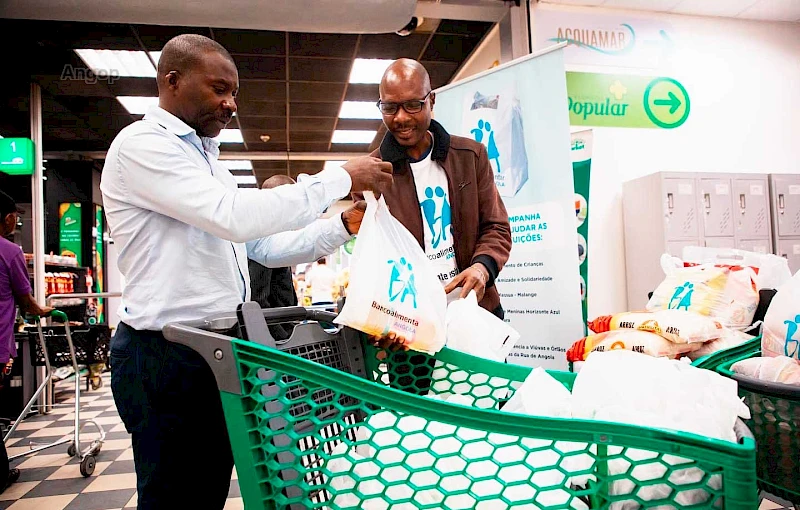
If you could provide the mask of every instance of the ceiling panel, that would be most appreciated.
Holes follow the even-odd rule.
[[[115,96],[123,95],[132,96],[145,96],[154,97],[158,95],[158,88],[155,80],[150,78],[123,77],[119,77],[108,83],[108,90]]]
[[[344,59],[336,59],[324,60],[312,58],[290,58],[290,80],[297,81],[348,82],[353,61]]]
[[[244,101],[237,98],[238,114],[241,118],[263,116],[282,117],[286,115],[286,104],[283,102],[261,101]]]
[[[368,152],[370,144],[331,144],[330,152],[347,152],[364,153]]]
[[[307,117],[337,117],[340,109],[340,104],[337,99],[337,102],[323,103],[324,102],[314,103],[291,102],[289,108],[292,116]]]
[[[242,79],[240,70],[240,86],[236,101],[263,101],[286,102],[286,87],[285,76],[278,81]]]
[[[207,37],[211,37],[211,32],[208,28],[198,27],[166,26],[154,25],[137,25],[136,30],[145,46],[149,51],[160,51],[167,42],[174,37],[181,34],[191,33],[203,35]]]
[[[336,129],[365,130],[377,130],[382,124],[382,120],[371,120],[349,119],[339,119]]]
[[[242,129],[265,130],[277,130],[285,130],[286,126],[286,117],[256,117],[240,116],[239,121]],[[232,126],[236,125],[234,121],[231,125]]]
[[[290,132],[291,147],[294,149],[296,143],[308,142],[319,143],[325,143],[330,141],[331,137],[331,129],[323,131],[292,130]]]
[[[290,83],[289,92],[289,97],[290,101],[309,102],[340,102],[345,89],[345,83]]]
[[[266,130],[262,129],[250,129],[242,128],[242,136],[249,146],[252,144],[269,144],[284,143],[287,141],[285,127],[281,129]],[[271,137],[269,142],[261,142],[260,135],[267,134]],[[251,146],[250,150],[254,150]]]
[[[351,84],[348,88],[345,100],[350,101],[369,101],[376,102],[379,98],[379,85],[375,84]]]
[[[245,55],[247,56],[238,55],[234,57],[237,66],[240,79],[255,79],[286,80],[285,58],[280,57],[257,56]]]
[[[459,67],[459,63],[441,63],[423,62],[423,63],[428,71],[431,80],[431,84],[434,89],[446,85]]]
[[[231,54],[243,54],[273,56],[282,56],[286,54],[285,33],[281,32],[256,31],[246,30],[214,29],[215,40],[225,47]]]
[[[475,37],[464,37],[448,35],[435,35],[431,41],[422,58],[423,61],[440,61],[461,62],[461,55],[468,54],[479,44],[480,39]]]
[[[402,37],[395,34],[367,35],[363,36],[359,48],[357,58],[386,59],[408,58],[417,59],[420,53],[423,49],[429,37],[429,34],[414,33],[406,37]]]
[[[295,142],[293,139],[291,149],[294,152],[328,152],[329,140],[322,142]]]
[[[328,133],[328,138],[330,138],[330,134],[334,128],[336,121],[336,117],[299,117],[293,112],[290,119],[290,128],[293,132],[302,130],[309,131],[322,131]],[[292,140],[302,141],[294,137],[294,134],[290,134]]]
[[[337,34],[311,34],[289,33],[289,56],[331,57],[340,57],[348,60],[352,58],[359,37],[355,35]]]

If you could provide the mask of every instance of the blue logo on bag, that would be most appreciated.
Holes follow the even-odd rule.
[[[424,218],[431,233],[432,247],[437,248],[441,241],[447,239],[447,233],[452,232],[451,213],[451,207],[445,192],[442,187],[438,186],[434,189],[430,187],[426,187],[425,192],[426,199],[420,203]],[[437,204],[438,200],[442,203]],[[439,227],[437,232],[437,223]]]
[[[389,298],[390,302],[394,302],[399,298],[400,303],[404,303],[407,296],[411,296],[413,308],[417,309],[417,294],[412,264],[406,262],[405,258],[401,257],[399,262],[394,260],[387,261],[392,267],[388,291]]]
[[[499,174],[501,172],[500,161],[500,156],[495,139],[495,136],[490,123],[481,119],[478,122],[478,127],[470,131],[477,142],[483,143],[484,131],[489,135],[486,145],[487,145],[488,158],[495,163],[496,170]]]
[[[694,286],[691,282],[686,282],[682,285],[677,287],[668,305],[669,309],[674,309],[678,310],[684,308],[687,312],[691,304]],[[673,308],[673,303],[680,298],[680,300],[677,305]]]
[[[800,345],[800,339],[795,339],[794,337],[798,330],[798,325],[800,325],[800,315],[798,315],[792,320],[787,320],[783,323],[787,325],[787,329],[785,339],[785,355],[788,357],[797,357],[798,352],[798,348]]]

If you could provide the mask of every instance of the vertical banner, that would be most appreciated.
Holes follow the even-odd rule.
[[[590,181],[592,141],[592,130],[571,133],[571,149],[573,176],[575,195],[575,208],[578,236],[578,250],[584,332],[587,333],[586,326],[588,319],[588,249]]]
[[[95,279],[94,278],[95,287],[94,291],[99,293],[104,292],[104,277],[105,255],[104,248],[105,236],[103,207],[99,205],[95,205],[95,222],[93,230],[93,235],[95,236],[94,255]],[[97,309],[96,316],[98,324],[105,324],[104,298],[97,298]]]
[[[508,211],[513,243],[510,259],[496,281],[508,322],[521,334],[521,339],[509,358],[511,363],[561,370],[567,370],[566,350],[583,335],[578,264],[575,247],[574,187],[570,158],[566,84],[562,49],[550,49],[518,60],[441,89],[437,92],[434,114],[450,133],[475,139],[486,146],[496,185]]]
[[[82,266],[82,244],[81,203],[62,203],[59,207],[59,247],[60,255],[76,257],[78,266]]]

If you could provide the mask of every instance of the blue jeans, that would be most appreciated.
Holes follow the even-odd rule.
[[[139,510],[185,508],[223,509],[229,490],[233,460],[219,393],[213,373],[201,356],[189,348],[169,342],[159,331],[138,331],[121,322],[111,343],[112,393],[120,416],[132,438],[135,467],[137,476],[138,506]]]

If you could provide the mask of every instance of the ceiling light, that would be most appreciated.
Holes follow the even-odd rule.
[[[343,101],[339,114],[339,118],[350,119],[371,119],[378,120],[382,119],[382,115],[376,106],[375,102],[363,101]]]
[[[265,143],[270,141],[269,140],[271,139],[271,136],[267,134],[260,135],[260,140]]]
[[[368,144],[373,141],[377,132],[376,130],[335,130],[332,139],[332,143],[349,144]]]
[[[220,133],[215,139],[220,143],[243,143],[243,138],[240,129],[222,129]]]
[[[144,51],[114,50],[76,49],[76,53],[92,71],[97,77],[156,77],[156,69]],[[157,64],[160,57],[161,51],[149,52],[153,60]]]
[[[229,170],[253,170],[252,163],[250,160],[221,160],[220,162]]]
[[[256,177],[253,175],[235,175],[234,178],[239,185],[244,184],[257,184]]]
[[[117,96],[117,100],[121,103],[130,114],[139,115],[144,115],[150,107],[158,105],[158,97],[130,96]]]
[[[381,82],[384,73],[393,60],[379,59],[355,59],[351,72],[349,80],[350,83],[376,84]]]
[[[331,160],[332,161],[326,161],[324,165],[323,170],[326,170],[339,168],[347,162],[343,160],[339,161],[335,161]]]

